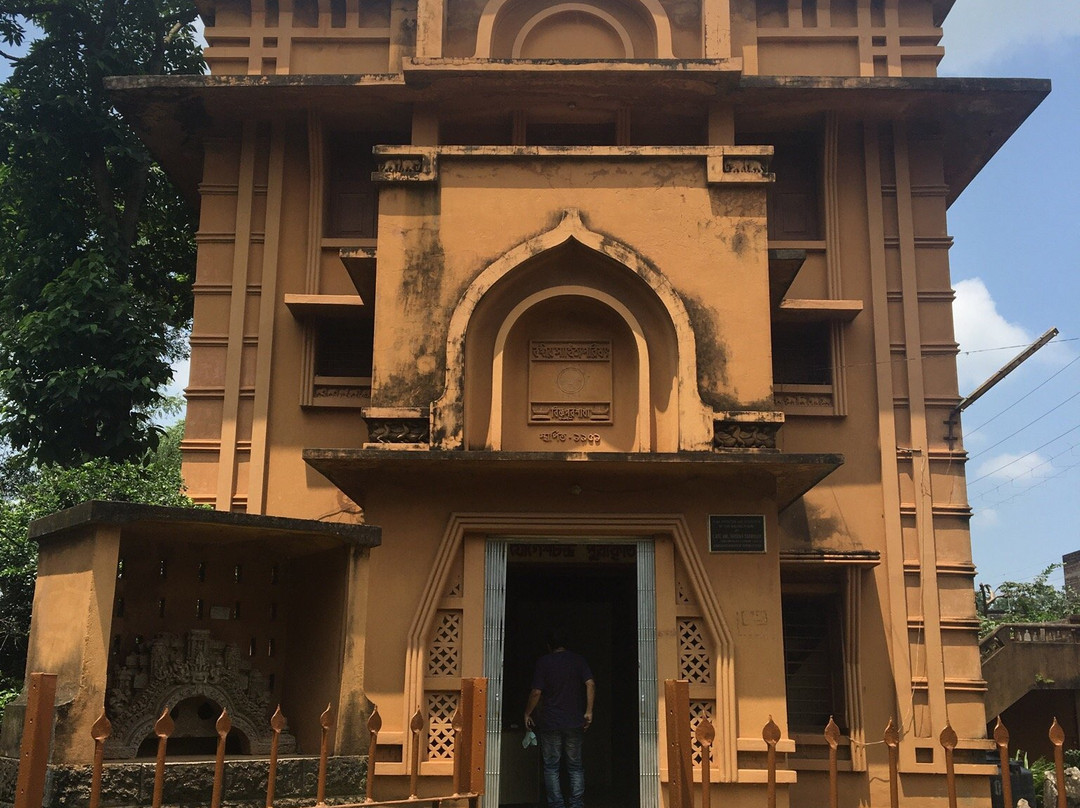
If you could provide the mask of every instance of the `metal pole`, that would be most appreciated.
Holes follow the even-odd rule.
[[[501,763],[501,733],[503,665],[505,633],[507,542],[496,539],[488,539],[485,551],[484,651],[484,673],[489,682],[486,734],[487,738],[486,761],[485,806],[497,806],[499,797],[499,775]]]
[[[981,384],[970,394],[964,398],[954,407],[945,423],[948,427],[948,434],[946,439],[950,446],[955,439],[953,433],[959,414],[981,397],[1042,347],[1058,335],[1059,331],[1055,328],[1050,328],[1033,343]]]
[[[638,711],[639,731],[640,808],[660,808],[658,690],[656,604],[655,544],[651,538],[637,541],[636,573],[637,580],[638,689],[639,705]]]

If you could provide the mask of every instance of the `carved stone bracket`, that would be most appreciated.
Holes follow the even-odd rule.
[[[771,147],[746,147],[738,150],[717,155],[710,155],[707,159],[707,181],[711,184],[753,184],[770,183],[775,180],[775,175],[770,170],[772,151]]]
[[[831,393],[782,392],[774,394],[774,404],[784,410],[791,408],[803,407],[812,408],[827,408],[831,411],[833,404],[833,397]]]
[[[269,720],[273,692],[265,674],[252,666],[250,659],[237,645],[213,640],[208,630],[194,629],[183,636],[162,633],[112,665],[106,697],[107,710],[114,729],[106,744],[106,754],[113,758],[134,758],[142,741],[152,734],[154,722],[165,708],[172,708],[187,698],[200,697],[212,700],[228,710],[234,726],[248,738],[251,754],[267,754],[273,734]],[[295,747],[295,739],[289,733],[282,733],[280,750],[290,753]]]
[[[776,451],[776,436],[784,421],[783,413],[775,412],[724,412],[715,414],[712,447],[714,451],[747,450]]]
[[[427,447],[430,443],[430,417],[427,408],[362,408],[362,414],[368,426],[369,432],[367,447],[393,447],[408,448]]]
[[[438,170],[437,155],[434,149],[420,149],[410,146],[407,151],[400,151],[391,147],[380,147],[375,149],[376,163],[375,171],[371,174],[374,182],[438,182]]]

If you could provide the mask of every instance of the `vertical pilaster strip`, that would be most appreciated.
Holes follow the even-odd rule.
[[[933,499],[926,414],[924,374],[919,313],[918,285],[907,130],[901,122],[893,126],[895,148],[896,186],[905,342],[906,369],[908,384],[911,442],[911,457],[917,537],[919,549],[920,579],[926,671],[931,722],[945,722],[947,715],[944,688],[944,668],[942,655],[935,533],[933,521]]]
[[[826,245],[827,279],[827,294],[832,299],[843,299],[843,286],[840,202],[839,122],[836,112],[831,110],[826,116],[823,163],[824,177],[824,210]],[[830,349],[832,362],[833,410],[834,415],[847,415],[846,355],[843,324],[834,322],[830,328]]]
[[[830,111],[826,114],[824,146],[825,211],[827,278],[827,290],[830,298],[839,299],[843,297],[841,257],[841,229],[839,195],[839,123],[836,111]]]
[[[319,290],[323,232],[325,159],[324,154],[324,135],[321,118],[317,112],[309,111],[307,118],[307,131],[309,175],[307,238],[308,250],[305,278],[305,294],[317,294]],[[301,406],[313,404],[313,388],[315,356],[315,335],[313,326],[305,324],[303,328],[303,340],[301,348],[300,376],[299,385]]]
[[[501,764],[501,739],[502,693],[505,629],[507,542],[490,538],[486,543],[485,558],[484,640],[484,675],[489,681],[488,701],[487,744],[485,766],[485,805],[497,806],[499,802],[499,779]]]
[[[266,505],[266,479],[268,467],[268,444],[267,437],[273,352],[273,337],[277,296],[278,254],[279,247],[283,196],[285,140],[282,123],[275,121],[271,134],[264,236],[264,247],[260,289],[259,326],[256,368],[247,509],[249,513],[264,514]]]
[[[418,0],[417,7],[416,44],[416,55],[421,58],[438,58],[442,56],[445,27],[445,2],[441,0]]]
[[[874,75],[874,67],[872,46],[871,17],[869,5],[870,0],[858,0],[857,11],[858,48],[860,67],[860,75],[864,77],[870,77]]]
[[[911,717],[903,712],[912,686],[905,585],[903,566],[904,556],[900,510],[899,482],[895,451],[896,434],[889,326],[880,143],[877,123],[871,122],[864,125],[864,148],[872,297],[874,320],[873,334],[879,435],[885,562],[881,571],[874,574],[884,576],[882,612],[887,624],[886,641],[890,653],[897,701],[900,708],[899,723],[906,728]],[[864,13],[863,0],[860,4],[860,15]]]
[[[655,540],[649,539],[637,541],[637,605],[639,725],[639,784],[641,808],[659,808],[660,800],[658,694],[656,582]]]
[[[251,229],[257,137],[256,121],[246,120],[242,128],[231,290],[221,438],[215,506],[216,510],[229,511],[232,507],[236,476],[236,447],[244,334],[248,267],[252,234]]]
[[[849,736],[851,740],[851,756],[852,768],[856,771],[865,771],[867,766],[863,716],[862,687],[860,650],[862,646],[861,629],[863,570],[858,567],[848,567],[845,580],[844,613],[845,629],[844,646],[845,685]]]
[[[308,245],[308,257],[305,281],[305,294],[318,294],[322,247],[324,199],[324,135],[321,116],[317,112],[309,110],[307,117],[307,130],[309,178]]]
[[[287,75],[291,73],[291,61],[293,18],[292,2],[282,2],[279,7],[277,36],[278,40],[276,65],[275,72],[279,75]]]
[[[802,0],[788,0],[788,28],[800,29],[804,27],[802,9]]]
[[[730,0],[704,0],[702,7],[702,22],[703,54],[705,59],[727,59],[732,57],[731,17]]]
[[[818,18],[818,27],[823,29],[832,27],[831,14],[831,0],[818,0],[817,14]]]

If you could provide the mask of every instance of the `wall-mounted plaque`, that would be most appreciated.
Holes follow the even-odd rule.
[[[612,424],[612,347],[610,341],[594,340],[569,341],[547,340],[530,342],[529,383],[529,424]]]
[[[765,553],[765,517],[761,515],[709,515],[708,520],[709,550],[713,553],[728,552],[751,553]]]

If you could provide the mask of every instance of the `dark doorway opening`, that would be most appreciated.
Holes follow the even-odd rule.
[[[639,805],[638,696],[636,548],[632,545],[557,545],[563,559],[551,561],[553,545],[514,545],[508,561],[507,573],[500,806],[546,806],[538,747],[522,748],[524,711],[536,659],[546,652],[545,639],[550,628],[557,625],[566,632],[569,648],[585,656],[593,672],[596,685],[594,723],[585,736],[584,758],[587,808],[624,808]]]

